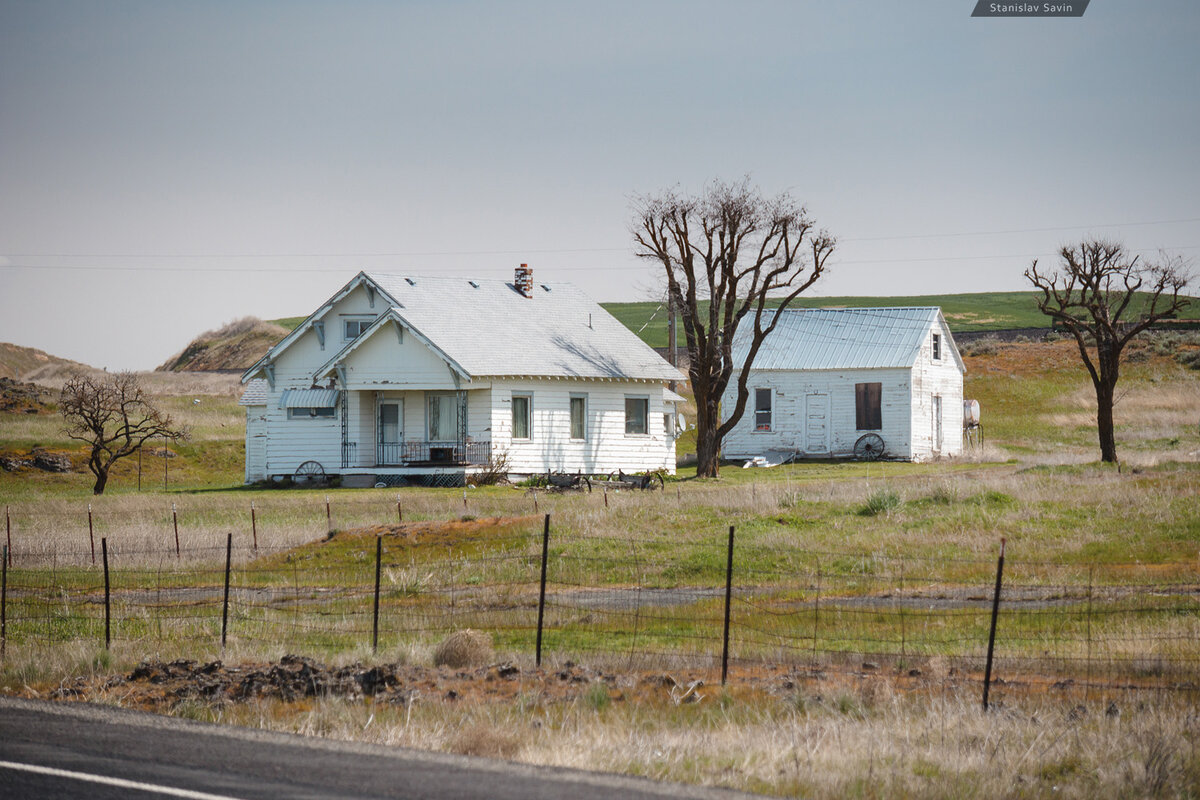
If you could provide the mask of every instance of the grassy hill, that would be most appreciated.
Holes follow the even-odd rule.
[[[28,381],[36,381],[50,379],[75,370],[92,371],[93,368],[81,363],[51,355],[37,349],[0,342],[0,378]]]
[[[246,369],[264,355],[269,347],[285,335],[294,325],[288,328],[253,317],[247,317],[227,324],[219,329],[203,333],[195,339],[182,351],[158,367],[157,371],[202,371]]]

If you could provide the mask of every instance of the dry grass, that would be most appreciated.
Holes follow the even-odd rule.
[[[990,714],[981,713],[975,688],[916,694],[893,691],[883,679],[827,690],[804,685],[770,694],[710,689],[699,703],[675,705],[664,687],[656,698],[599,705],[584,700],[547,704],[531,692],[514,704],[478,706],[424,702],[419,695],[403,708],[327,699],[298,704],[266,704],[208,709],[209,718],[284,731],[517,760],[532,764],[608,771],[785,796],[821,798],[874,797],[971,798],[1017,797],[1092,798],[1194,797],[1200,790],[1200,724],[1193,705],[1183,700],[1131,694],[1086,702],[1042,695],[1011,699]]]
[[[433,654],[433,662],[435,666],[446,666],[452,668],[461,668],[481,666],[489,662],[494,656],[491,637],[487,634],[479,631],[467,629],[454,632],[439,644]]]

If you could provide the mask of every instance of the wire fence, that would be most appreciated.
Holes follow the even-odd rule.
[[[152,653],[167,644],[205,651],[235,643],[240,649],[332,654],[372,648],[385,655],[402,647],[432,647],[453,630],[468,628],[489,632],[499,652],[518,658],[576,660],[633,670],[675,665],[712,671],[769,664],[814,671],[886,671],[899,676],[943,674],[979,677],[986,666],[998,565],[994,558],[955,559],[814,550],[795,544],[740,542],[733,531],[682,542],[672,536],[635,533],[620,536],[555,531],[547,521],[449,538],[356,534],[295,547],[258,546],[244,534],[214,537],[211,546],[114,546],[102,535],[93,567],[91,549],[5,552],[0,640],[5,647],[53,648],[66,642],[119,643]],[[1200,686],[1200,583],[1193,564],[1060,564],[1017,559],[1005,565],[996,621],[994,678],[996,682],[1195,692]]]

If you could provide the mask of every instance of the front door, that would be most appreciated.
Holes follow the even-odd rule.
[[[387,399],[380,402],[378,408],[378,423],[377,464],[382,465],[397,465],[402,463],[403,419],[403,401],[398,399]]]

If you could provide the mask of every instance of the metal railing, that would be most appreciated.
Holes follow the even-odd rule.
[[[488,463],[490,456],[490,441],[481,441],[461,443],[452,441],[411,441],[376,443],[376,466],[399,466],[413,464],[461,464],[480,465]]]

